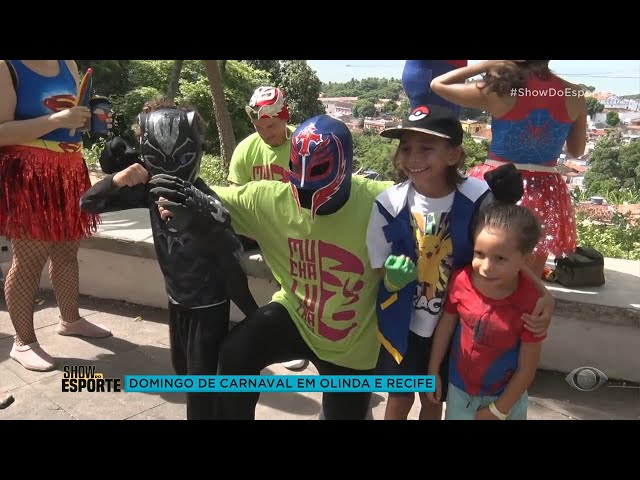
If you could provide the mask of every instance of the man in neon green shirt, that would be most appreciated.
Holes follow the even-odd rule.
[[[230,213],[235,231],[256,238],[281,288],[269,303],[231,331],[220,355],[219,373],[223,375],[256,375],[268,365],[294,358],[304,358],[313,362],[321,375],[361,375],[374,373],[380,346],[377,337],[376,298],[380,278],[370,266],[366,244],[366,231],[374,199],[390,184],[352,176],[352,137],[345,124],[326,115],[322,115],[303,122],[293,133],[289,176],[290,184],[271,182],[252,182],[240,188],[220,187],[214,189]],[[178,225],[191,222],[212,223],[214,209],[209,210],[205,205],[220,205],[212,196],[203,201],[200,192],[174,178],[158,176],[151,181],[156,187],[151,191],[168,200],[160,201],[162,217]],[[369,408],[370,393],[332,393],[323,394],[323,414],[326,419],[365,419]],[[260,393],[238,393],[221,396],[221,416],[226,419],[253,419]]]
[[[269,180],[288,182],[290,139],[293,128],[288,125],[289,115],[284,92],[280,89],[275,87],[259,87],[252,96],[246,110],[254,125],[256,132],[250,135],[239,143],[233,153],[229,167],[228,181],[235,185],[244,185],[250,181]]]
[[[261,86],[255,90],[245,110],[249,116],[256,131],[239,143],[233,153],[229,168],[228,180],[232,185],[241,186],[251,181],[270,180],[288,183],[290,143],[291,135],[294,129],[288,125],[289,115],[285,93],[279,88],[268,86]],[[306,360],[296,359],[282,364],[286,368],[295,371],[304,369],[307,364]],[[260,248],[255,240],[241,235],[240,239],[246,251]]]

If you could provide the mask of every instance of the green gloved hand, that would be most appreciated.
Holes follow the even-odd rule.
[[[417,278],[416,268],[414,263],[410,258],[403,255],[399,256],[390,255],[387,259],[384,266],[385,268],[385,274],[384,281],[386,289],[391,292],[395,292],[400,290]]]

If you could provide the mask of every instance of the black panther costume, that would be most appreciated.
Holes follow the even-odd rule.
[[[88,190],[81,200],[82,210],[99,213],[136,208],[148,208],[158,263],[163,273],[169,302],[171,351],[173,365],[177,374],[216,375],[219,348],[228,331],[230,299],[248,316],[258,307],[248,287],[247,278],[239,263],[242,246],[229,225],[229,216],[215,194],[198,176],[202,151],[202,141],[194,119],[194,112],[186,112],[179,109],[163,109],[138,116],[141,129],[140,154],[137,158],[121,138],[111,140],[100,158],[103,171],[111,173]],[[151,175],[159,173],[170,173],[197,187],[200,193],[190,200],[188,214],[181,217],[181,225],[162,220],[148,183],[132,186],[118,187],[113,184],[114,173],[136,161],[142,163]],[[215,393],[189,393],[187,397],[187,419],[216,419]],[[216,222],[206,221],[206,216],[215,218]]]

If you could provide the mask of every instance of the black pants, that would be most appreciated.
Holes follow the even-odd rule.
[[[287,310],[280,303],[272,302],[262,307],[232,330],[225,341],[221,350],[218,374],[223,375],[259,375],[261,370],[272,364],[297,359],[304,359],[313,362],[321,375],[364,375],[373,374],[374,370],[356,370],[336,365],[319,359],[307,345],[299,333]],[[367,392],[342,393],[328,392],[323,394],[323,415],[326,420],[350,419],[365,420],[369,409],[371,393]],[[255,419],[255,409],[259,399],[259,391],[248,393],[225,393],[220,396],[221,418],[230,420],[245,419]]]
[[[229,326],[230,304],[228,301],[215,306],[198,309],[187,309],[169,302],[169,326],[172,362],[174,369],[178,375],[215,375],[217,371],[220,348],[223,340],[227,335]],[[187,420],[209,420],[218,418],[217,401],[219,393],[188,393],[187,394]]]
[[[402,363],[398,364],[384,346],[381,347],[376,373],[378,375],[393,375],[404,376],[427,375],[429,362],[433,343],[433,337],[423,337],[418,335],[412,331],[409,331],[408,348],[406,354],[404,355]],[[445,399],[448,392],[448,382],[450,346],[441,364],[439,372],[442,384],[441,399]],[[389,392],[389,396],[415,396],[414,392]]]

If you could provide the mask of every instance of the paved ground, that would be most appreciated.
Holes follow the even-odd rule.
[[[81,314],[112,329],[114,337],[88,341],[76,338],[58,336],[55,331],[58,312],[52,292],[42,290],[37,301],[35,320],[38,338],[45,349],[59,360],[58,370],[44,373],[27,371],[9,357],[14,332],[3,299],[0,295],[0,391],[11,393],[16,402],[0,412],[0,419],[139,419],[152,420],[185,418],[184,394],[108,393],[62,393],[61,387],[62,365],[92,364],[107,377],[121,377],[127,374],[173,374],[170,363],[166,314],[164,310],[87,297],[81,299]],[[561,374],[540,371],[530,392],[530,418],[555,420],[582,419],[640,419],[640,390],[633,388],[607,387],[591,393],[579,392],[569,387]],[[320,393],[270,393],[262,395],[257,411],[257,419],[316,419],[320,408]],[[387,395],[374,394],[372,404],[373,419],[382,419]],[[291,373],[279,365],[274,365],[265,370],[263,374],[285,374]],[[299,374],[309,375],[318,372],[311,366]],[[415,405],[410,418],[417,419],[418,409]]]

